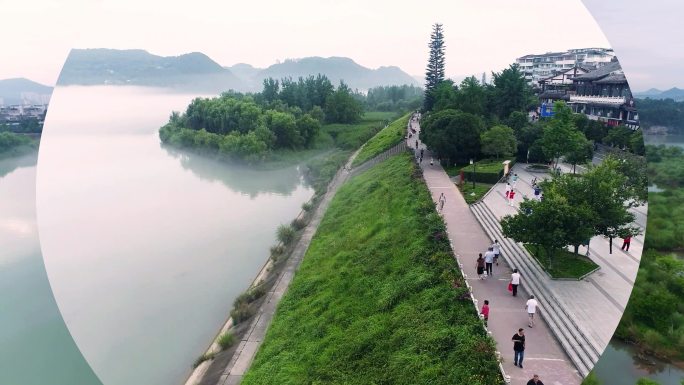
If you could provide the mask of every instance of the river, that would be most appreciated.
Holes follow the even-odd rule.
[[[0,346],[0,384],[7,385],[96,385],[100,384],[74,343],[62,319],[52,294],[45,270],[38,240],[35,207],[35,184],[37,152],[21,156],[0,160]]]
[[[651,358],[656,365],[648,365],[635,358],[637,351],[634,347],[613,339],[593,370],[602,383],[608,385],[617,384],[634,385],[639,378],[646,377],[657,381],[662,385],[680,385],[684,375],[684,370],[667,363]],[[678,146],[684,148],[684,135],[644,135],[645,143],[655,145],[664,144],[672,146]]]
[[[50,283],[65,322],[83,355],[105,385],[165,385],[182,383],[191,369],[191,364],[205,350],[228,315],[235,297],[246,288],[268,257],[278,225],[291,222],[314,191],[306,184],[298,167],[272,171],[258,171],[163,147],[156,132],[173,110],[183,111],[194,95],[171,94],[151,88],[94,86],[90,87],[57,87],[53,93],[43,135],[38,163],[36,201],[41,246]]]

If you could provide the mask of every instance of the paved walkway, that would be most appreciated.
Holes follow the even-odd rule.
[[[589,256],[601,269],[580,282],[547,279],[544,284],[555,296],[558,301],[574,316],[578,326],[598,343],[599,352],[603,351],[613,335],[627,304],[638,271],[643,245],[644,234],[633,238],[629,252],[621,251],[622,239],[613,239],[612,255],[609,251],[609,240],[601,236],[594,236],[589,243]],[[551,176],[544,173],[531,173],[525,169],[527,165],[518,163],[513,167],[512,172],[517,174],[519,178],[515,187],[516,193],[513,207],[506,205],[505,192],[505,183],[499,183],[482,201],[499,220],[506,215],[517,214],[519,205],[524,198],[535,199],[531,183],[535,176],[540,181]],[[643,230],[646,224],[646,205],[630,210],[636,215],[636,224]],[[561,164],[562,172],[572,172],[571,166]],[[580,253],[586,253],[586,248],[580,247]]]
[[[481,305],[485,299],[490,301],[489,329],[504,359],[503,366],[507,374],[511,376],[512,385],[524,385],[535,374],[539,374],[542,381],[548,385],[576,385],[581,383],[581,377],[553,335],[544,319],[539,319],[533,329],[527,327],[527,315],[525,309],[526,295],[523,282],[517,297],[512,297],[507,290],[511,269],[504,261],[500,260],[500,266],[494,266],[494,273],[492,277],[484,281],[477,279],[475,262],[478,253],[484,252],[492,242],[483,229],[458,190],[441,166],[435,160],[434,165],[430,165],[431,155],[422,143],[418,147],[424,149],[424,156],[421,165],[426,183],[436,204],[441,194],[445,194],[446,202],[442,212],[454,250],[463,266],[464,271],[473,290],[473,295]],[[513,345],[511,338],[519,328],[525,328],[527,346],[522,369],[513,366]],[[410,147],[415,147],[417,135],[409,140]],[[414,121],[412,126],[418,131],[420,126]]]

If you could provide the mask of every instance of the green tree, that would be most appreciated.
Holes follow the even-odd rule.
[[[458,92],[457,88],[451,80],[446,80],[439,83],[431,92],[433,96],[434,103],[432,111],[439,111],[447,109],[454,109]]]
[[[576,141],[571,141],[567,150],[565,154],[565,160],[573,166],[573,175],[576,171],[576,165],[585,163],[593,158],[593,144],[589,141],[582,135],[576,135]]]
[[[581,239],[580,243],[589,238],[592,232],[591,226],[587,226],[591,213],[585,209],[578,210],[569,204],[564,197],[554,195],[548,196],[545,192],[545,198],[541,201],[525,200],[520,206],[520,213],[514,216],[508,215],[501,220],[503,235],[518,242],[527,243],[542,248],[549,259],[548,265],[553,267],[553,260],[554,250],[561,249]]]
[[[295,119],[293,115],[283,112],[273,111],[269,111],[266,119],[268,128],[275,134],[276,140],[276,145],[281,148],[285,147],[292,148],[297,148],[304,144],[304,140],[298,131]]]
[[[502,156],[507,156],[515,154],[517,149],[517,142],[514,131],[509,127],[502,125],[497,125],[482,133],[481,137],[482,149],[483,154],[493,156],[498,159]]]
[[[480,116],[484,115],[487,103],[485,89],[473,75],[464,79],[461,83],[457,93],[456,94],[455,106],[458,110]]]
[[[447,162],[466,163],[471,159],[479,157],[481,144],[480,137],[484,124],[481,118],[475,115],[455,110],[444,110],[431,114],[423,123],[423,130],[421,130],[421,140],[436,153],[439,158],[447,160]]]
[[[603,139],[603,143],[607,145],[614,146],[621,148],[626,148],[629,146],[632,133],[631,129],[625,126],[618,126],[608,129],[607,135]]]
[[[425,96],[424,105],[424,110],[429,111],[433,109],[434,101],[434,96],[432,92],[445,78],[445,51],[444,53],[445,48],[443,30],[443,25],[438,23],[434,23],[429,45],[430,51],[426,72]]]
[[[263,80],[263,89],[261,95],[264,101],[268,103],[272,102],[278,99],[278,95],[280,90],[280,85],[278,81],[274,79],[269,77],[269,78]]]
[[[341,81],[338,89],[327,98],[325,104],[325,116],[328,122],[335,123],[354,123],[359,121],[363,112],[363,106],[353,95],[351,90],[345,83]]]
[[[321,126],[320,122],[308,114],[304,114],[297,120],[296,125],[298,130],[300,134],[304,140],[304,145],[309,148],[320,130]]]
[[[643,131],[640,129],[636,129],[631,135],[629,141],[629,148],[633,153],[641,156],[645,155],[645,145],[643,135]]]
[[[554,163],[554,168],[557,167],[561,157],[571,151],[581,148],[586,140],[583,135],[575,129],[571,109],[564,103],[559,101],[554,104],[554,116],[544,128],[543,134],[541,140],[544,152],[547,157],[553,159]]]
[[[499,73],[493,73],[494,95],[494,103],[499,119],[505,119],[514,111],[527,111],[531,104],[531,90],[523,74],[516,63],[508,68]]]
[[[506,125],[510,127],[518,134],[523,128],[527,126],[529,122],[527,114],[521,111],[513,111],[508,117],[506,121]]]

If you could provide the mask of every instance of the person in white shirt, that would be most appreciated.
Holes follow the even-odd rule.
[[[499,240],[495,240],[493,244],[492,243],[492,247],[494,254],[494,262],[497,266],[499,265],[498,260],[499,257],[501,252],[500,245],[498,241]]]
[[[512,296],[517,296],[517,289],[520,283],[521,276],[519,274],[517,269],[514,269],[513,273],[511,274]]]
[[[493,272],[492,267],[493,267],[494,257],[494,253],[492,247],[489,247],[487,252],[485,252],[484,256],[486,268],[485,269],[488,277],[491,277]]]
[[[534,326],[534,322],[535,318],[534,318],[538,304],[537,300],[535,298],[532,294],[526,303],[526,307],[529,319],[528,326],[528,327],[532,328]]]

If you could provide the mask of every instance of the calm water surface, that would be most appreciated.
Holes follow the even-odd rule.
[[[41,245],[47,271],[58,305],[74,339],[95,372],[106,385],[166,385],[183,383],[192,363],[206,348],[226,318],[235,297],[246,288],[268,257],[278,225],[290,222],[313,193],[296,167],[274,171],[256,171],[161,147],[157,132],[172,110],[183,110],[194,95],[166,94],[158,90],[138,87],[57,87],[53,94],[43,136],[39,158],[36,196]]]
[[[0,385],[100,385],[99,381],[81,355],[63,321],[51,291],[39,247],[35,208],[35,184],[37,152],[23,156],[0,160]]]

